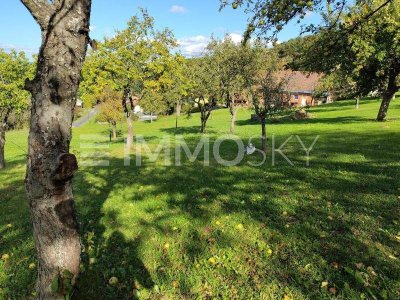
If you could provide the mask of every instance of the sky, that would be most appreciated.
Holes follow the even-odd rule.
[[[233,10],[230,6],[219,12],[219,0],[110,0],[92,0],[91,37],[101,41],[105,36],[110,37],[119,29],[123,29],[131,16],[139,13],[139,7],[146,8],[155,19],[155,25],[159,30],[167,27],[173,31],[180,45],[178,51],[187,56],[196,56],[200,54],[212,36],[219,38],[229,34],[233,40],[239,42],[246,27],[248,17],[242,9]],[[12,49],[23,51],[31,55],[38,52],[41,40],[40,29],[24,6],[17,0],[0,0],[0,47],[8,51]],[[278,37],[281,42],[299,35],[300,27],[294,23],[288,25]],[[319,17],[315,14],[311,14],[306,17],[306,22],[316,22]]]

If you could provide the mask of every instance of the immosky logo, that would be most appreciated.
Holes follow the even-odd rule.
[[[271,137],[271,146],[268,150],[269,155],[263,151],[253,146],[253,141],[260,137],[254,137],[250,138],[246,146],[241,138],[235,135],[223,135],[218,137],[215,141],[211,141],[209,136],[206,135],[202,136],[195,146],[188,144],[184,137],[180,135],[174,137],[167,135],[162,137],[156,147],[152,144],[151,148],[143,135],[136,135],[134,146],[130,150],[124,143],[124,166],[128,167],[133,164],[136,166],[142,166],[147,163],[153,163],[163,161],[163,165],[168,166],[182,166],[184,161],[191,163],[201,161],[205,167],[210,166],[212,162],[227,167],[237,166],[247,160],[246,164],[255,167],[259,167],[270,162],[273,167],[283,163],[290,166],[296,166],[293,161],[285,152],[288,143],[294,140],[299,152],[306,157],[305,166],[310,167],[310,155],[320,137],[319,135],[314,138],[310,145],[306,146],[306,144],[299,135],[292,135],[282,142],[278,143],[274,134]],[[80,146],[82,150],[87,150],[91,148],[92,152],[81,155],[81,165],[86,166],[99,166],[106,167],[110,166],[110,143],[104,143],[104,137],[97,135],[80,135],[81,142]],[[234,148],[229,148],[229,151],[222,147],[223,143],[227,143]],[[245,158],[256,156],[256,161],[250,160]],[[232,153],[237,155],[228,159],[225,156],[233,156]]]

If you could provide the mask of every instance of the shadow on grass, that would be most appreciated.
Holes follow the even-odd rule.
[[[99,167],[87,168],[78,174],[74,180],[75,196],[78,200],[78,209],[82,227],[83,245],[82,265],[83,269],[80,277],[77,299],[92,299],[96,298],[107,299],[129,299],[134,298],[134,288],[143,287],[151,289],[154,284],[150,274],[137,253],[138,246],[143,242],[141,235],[132,240],[127,239],[120,231],[121,224],[118,223],[118,209],[104,213],[103,205],[111,193],[115,189],[128,178],[128,169],[115,167],[117,162],[123,165],[123,161],[113,160],[111,163],[115,168],[103,169]],[[95,185],[87,178],[87,174],[106,180],[100,185]],[[110,225],[111,234],[105,235],[106,228],[101,222],[103,220]],[[119,278],[119,282],[113,285],[108,281],[113,277]]]
[[[200,126],[189,126],[191,127],[187,127],[169,128],[164,128],[160,130],[168,134],[175,135],[198,134],[201,135],[200,130]],[[216,132],[215,130],[210,129],[206,128],[206,133],[208,134],[212,134]]]
[[[323,104],[319,106],[315,106],[310,109],[310,113],[315,112],[315,113],[320,112],[327,112],[338,111],[346,109],[355,109],[356,104],[355,100],[339,100],[332,103],[327,104]],[[362,98],[360,101],[360,106],[361,108],[363,104],[377,102],[375,103],[380,103],[382,99],[376,98]]]
[[[267,120],[267,125],[275,125],[300,124],[331,124],[333,125],[357,123],[376,122],[376,119],[370,119],[359,117],[353,116],[355,117],[346,117],[320,118],[312,117],[308,119],[298,120],[293,119],[289,116],[286,116],[272,120]],[[259,125],[261,126],[259,122],[250,119],[246,120],[240,120],[236,121],[237,126]]]
[[[303,297],[316,299],[336,297],[321,288],[321,282],[326,281],[339,292],[342,298],[359,297],[362,293],[379,298],[384,290],[392,300],[399,297],[397,280],[400,276],[398,243],[392,236],[397,233],[400,213],[397,197],[400,174],[398,148],[400,136],[384,133],[372,133],[356,136],[352,133],[338,132],[321,137],[312,153],[311,167],[306,169],[299,145],[289,144],[286,152],[297,164],[291,168],[281,157],[274,168],[266,164],[260,167],[250,167],[246,162],[256,157],[248,157],[239,167],[223,167],[211,161],[211,167],[204,167],[201,162],[190,163],[185,159],[182,166],[164,166],[146,160],[142,167],[134,166],[124,167],[124,159],[112,158],[108,168],[88,167],[81,169],[74,180],[75,194],[81,221],[84,250],[82,258],[83,267],[77,299],[124,299],[135,298],[134,290],[146,290],[154,298],[161,297],[166,293],[175,298],[194,298],[200,295],[209,295],[211,289],[216,298],[258,298],[262,292],[267,293],[269,284],[276,284],[270,298],[282,298],[285,288]],[[26,208],[12,213],[17,204],[13,202],[8,216],[0,222],[19,222],[18,227],[27,225],[19,218],[28,216]],[[235,148],[229,143],[221,145],[221,152],[228,157],[236,157]],[[16,235],[10,235],[1,243],[6,251],[12,251]],[[109,279],[115,276],[120,280],[116,285],[109,285]],[[199,137],[188,137],[189,145],[195,145]],[[22,184],[21,180],[14,180],[7,189]],[[209,258],[214,256],[222,260],[210,265]],[[25,282],[32,288],[31,275],[25,277]],[[9,270],[20,270],[16,262]],[[306,138],[313,139],[313,132],[307,132]],[[374,276],[368,267],[372,267],[378,275]],[[18,298],[15,293],[10,290],[9,295]],[[19,239],[26,238],[26,229]],[[240,229],[237,224],[244,224],[244,230]],[[359,275],[366,277],[360,282]],[[8,286],[17,288],[17,283]],[[216,226],[215,220],[223,224]]]
[[[312,167],[304,168],[304,157],[297,155],[298,163],[296,167],[289,167],[282,158],[277,168],[266,166],[251,169],[245,162],[237,168],[228,168],[212,163],[210,167],[185,162],[183,166],[161,166],[148,162],[142,167],[123,167],[123,161],[118,159],[110,161],[113,167],[97,174],[106,187],[99,190],[92,203],[84,203],[80,210],[84,220],[106,220],[108,231],[119,238],[114,247],[106,240],[99,243],[104,260],[92,274],[97,274],[115,265],[120,265],[130,259],[139,269],[129,274],[130,281],[139,280],[140,276],[147,282],[155,282],[159,285],[171,286],[172,279],[158,274],[158,269],[179,265],[157,248],[162,259],[156,267],[149,271],[136,250],[147,244],[152,235],[175,238],[175,242],[181,244],[180,259],[190,262],[177,278],[181,286],[185,287],[185,275],[192,273],[196,262],[206,260],[214,244],[223,252],[241,244],[246,252],[237,255],[249,264],[246,273],[224,274],[220,285],[233,286],[247,277],[246,292],[256,296],[259,283],[271,278],[307,297],[316,298],[324,297],[324,291],[320,289],[321,282],[327,280],[347,297],[367,292],[377,296],[383,289],[393,297],[397,297],[395,280],[400,274],[399,266],[388,258],[388,253],[396,254],[397,243],[392,237],[400,211],[396,201],[398,181],[400,175],[396,148],[400,140],[397,136],[371,134],[355,137],[350,133],[343,132],[325,136],[316,147]],[[251,250],[255,241],[236,233],[220,233],[212,224],[214,218],[225,215],[249,219],[262,227],[249,234],[260,235],[273,249],[274,256],[269,258],[259,249]],[[151,199],[164,195],[162,207],[157,210],[157,203],[149,203],[145,213],[158,216],[149,221],[141,216],[132,217],[132,222],[128,225],[119,220],[123,210],[113,207],[116,211],[109,216],[103,212],[101,203],[117,190],[121,191],[113,196],[139,207]],[[379,271],[381,276],[370,283],[369,292],[360,282],[356,272],[367,272],[366,268],[359,271],[355,266],[360,262]],[[176,238],[171,230],[171,222],[184,215],[191,223],[183,235]],[[126,295],[130,292],[121,287],[118,293],[107,285],[105,277],[99,283],[101,292],[114,297]],[[127,226],[139,227],[141,233],[131,241],[127,240],[118,232]],[[190,285],[186,283],[186,287],[179,290],[180,297],[195,297]],[[89,231],[93,229],[101,237],[105,230],[102,225],[95,222],[88,225]],[[152,187],[150,191],[142,192],[125,188],[133,185],[137,186]],[[79,198],[88,198],[86,186],[90,182],[80,185]],[[231,146],[226,145],[221,148],[222,153],[235,157]],[[287,151],[294,156],[300,151],[290,144]],[[362,155],[362,162],[352,162],[352,155]],[[389,140],[391,144],[381,148],[375,147]],[[131,248],[126,258],[122,249]],[[339,161],[335,155],[346,157],[345,161]],[[97,170],[85,170],[85,173],[95,174]],[[351,289],[345,292],[345,283],[350,284]],[[132,286],[132,282],[127,281],[121,286]],[[195,145],[197,138],[192,138],[191,145]],[[82,277],[88,276],[90,283],[92,276],[84,273]],[[217,276],[210,271],[209,277]],[[110,276],[116,272],[104,273]],[[217,283],[214,288],[222,288]]]
[[[24,177],[26,165],[26,155],[20,155],[11,160],[6,160],[6,168],[0,171],[1,180],[0,183],[0,201],[1,205],[0,214],[0,256],[6,254],[10,256],[10,259],[4,262],[0,261],[4,269],[4,277],[0,276],[0,298],[23,299],[30,295],[34,288],[35,276],[35,270],[29,270],[29,264],[36,261],[34,252],[32,234],[31,223],[27,200],[25,194]]]

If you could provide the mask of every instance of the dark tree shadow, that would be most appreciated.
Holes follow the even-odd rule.
[[[105,261],[98,265],[120,265],[128,259],[138,267],[130,273],[132,278],[145,277],[144,283],[153,282],[150,275],[135,249],[151,237],[144,232],[156,232],[162,235],[171,235],[171,229],[165,224],[180,215],[186,215],[195,224],[202,224],[198,229],[190,228],[181,242],[184,256],[194,263],[208,252],[208,246],[204,239],[205,233],[210,241],[215,239],[221,249],[234,247],[237,242],[228,235],[219,233],[207,225],[217,214],[228,215],[244,213],[276,234],[277,238],[269,241],[282,248],[279,256],[268,264],[253,270],[255,278],[264,278],[269,271],[280,284],[292,286],[311,298],[321,298],[320,283],[316,278],[306,279],[304,273],[300,272],[297,265],[299,259],[311,263],[321,260],[329,263],[317,265],[318,273],[328,274],[339,289],[343,289],[343,282],[352,283],[354,289],[363,292],[364,288],[352,274],[348,274],[342,267],[354,268],[356,260],[379,267],[386,279],[400,274],[400,269],[381,256],[375,246],[364,239],[357,231],[363,220],[351,219],[348,215],[362,215],[367,218],[379,221],[379,226],[392,230],[399,208],[396,203],[399,169],[395,163],[400,157],[393,147],[400,141],[398,136],[373,133],[355,137],[352,133],[342,132],[324,135],[316,146],[311,168],[306,168],[301,156],[295,167],[289,167],[282,158],[278,167],[265,166],[250,169],[244,161],[239,172],[212,162],[210,168],[197,163],[192,164],[184,161],[182,166],[153,167],[149,161],[142,167],[123,167],[123,161],[118,159],[112,161],[110,171],[97,173],[107,184],[92,203],[82,203],[80,210],[84,219],[106,219],[113,232],[110,238],[99,242],[101,251],[112,263]],[[153,186],[151,192],[124,196],[135,204],[161,194],[168,195],[165,210],[151,222],[140,219],[134,223],[142,229],[144,234],[129,242],[119,233],[120,226],[117,215],[105,215],[100,212],[102,199],[106,199],[111,191],[133,183],[143,186]],[[336,155],[349,155],[362,154],[366,163],[358,164],[336,161]],[[387,248],[396,249],[396,243],[389,235],[373,231],[377,240]],[[126,297],[129,293],[122,288],[121,292],[112,291],[103,277],[99,282],[106,295]],[[296,203],[288,216],[282,216],[281,199],[288,196]],[[98,237],[105,231],[101,225],[91,222],[85,230],[95,230]],[[252,202],[249,196],[255,192],[264,195],[260,201]],[[189,143],[193,149],[200,137],[188,137]],[[227,144],[222,151],[233,155],[236,150]],[[120,249],[127,247],[133,250],[126,259]],[[79,197],[88,199],[87,190],[83,184]],[[337,271],[328,264],[340,261],[341,268]],[[338,172],[336,177],[318,177],[327,170],[331,176]],[[260,179],[265,173],[270,174],[268,181],[261,183]],[[341,210],[326,209],[326,205],[337,205]],[[300,150],[289,145],[289,155]],[[308,132],[304,138],[312,139],[316,133]],[[111,237],[118,240],[114,248],[110,244]],[[182,297],[187,294],[190,287],[181,289]],[[389,140],[389,147],[377,147]],[[296,240],[296,247],[285,245]],[[155,208],[147,211],[155,214],[159,211]],[[346,216],[336,215],[335,211],[340,211]],[[370,195],[376,196],[376,201],[370,200]],[[311,193],[313,189],[318,191],[316,196]],[[351,172],[354,176],[342,176]],[[262,260],[261,255],[253,261]],[[225,200],[219,200],[222,193]],[[296,229],[286,228],[288,224]]]
[[[259,240],[271,245],[274,255],[270,257],[252,244],[244,244],[246,248],[239,254],[249,271],[244,277],[237,273],[219,273],[222,286],[233,287],[240,283],[249,295],[258,295],[257,287],[273,280],[280,286],[293,288],[305,297],[317,299],[330,297],[320,289],[321,280],[329,280],[338,290],[343,291],[347,282],[356,293],[368,293],[351,270],[358,270],[354,265],[360,262],[366,266],[372,266],[381,274],[371,288],[375,294],[384,289],[389,293],[389,299],[396,299],[394,280],[400,276],[400,266],[387,260],[387,250],[396,255],[397,242],[390,235],[398,229],[395,222],[399,222],[398,183],[400,176],[398,147],[400,136],[394,134],[373,132],[356,136],[351,131],[324,134],[313,150],[311,167],[306,168],[298,144],[288,144],[287,155],[295,161],[295,167],[288,166],[282,157],[274,168],[269,163],[259,167],[249,167],[246,162],[256,157],[248,157],[237,167],[232,168],[220,166],[213,160],[207,168],[200,162],[182,161],[182,166],[161,166],[145,160],[142,167],[134,166],[135,156],[130,167],[125,167],[122,158],[112,158],[108,168],[94,167],[83,167],[74,179],[74,189],[82,227],[81,231],[85,251],[82,256],[82,272],[76,297],[80,299],[135,299],[134,289],[149,289],[155,298],[163,296],[154,287],[158,285],[172,286],[170,274],[162,273],[185,261],[188,269],[174,270],[180,277],[175,293],[178,298],[194,298],[199,295],[193,292],[190,283],[186,279],[198,261],[209,256],[210,245],[217,245],[221,251],[227,251],[244,242],[234,235],[210,225],[214,217],[243,214],[252,222],[259,225]],[[159,247],[149,248],[162,257],[160,261],[150,261],[144,257],[141,248],[152,247],[150,241],[154,236],[167,237],[180,245],[179,257],[182,261],[174,262]],[[128,225],[120,220],[124,210],[117,206],[105,208],[106,200],[115,197],[152,216],[151,221],[140,215],[135,216]],[[1,220],[1,224],[12,222],[23,228],[20,239],[24,239],[30,232],[30,221],[21,221],[20,215],[28,219],[28,211],[25,207],[22,212],[15,212]],[[171,227],[175,219],[184,216],[191,223],[178,234]],[[0,242],[4,249],[11,252],[16,236],[10,236]],[[236,149],[229,143],[220,148],[225,155],[234,157]],[[201,135],[186,138],[192,152]],[[150,199],[155,199],[164,194],[161,204],[141,205]],[[340,157],[363,156],[363,163],[340,159]],[[302,138],[312,141],[317,132],[308,132]],[[152,187],[142,191],[124,188],[132,186]],[[199,283],[214,275],[210,269],[206,275],[198,279]],[[32,286],[34,275],[31,271],[25,279]],[[0,192],[11,193],[13,187],[1,187]],[[10,195],[5,204],[13,202],[14,210],[17,203]],[[126,230],[138,232],[128,239]],[[113,276],[119,279],[114,285],[108,282]],[[22,179],[17,179],[12,185],[22,185]],[[365,221],[372,226],[365,231]],[[20,269],[16,261],[14,269]],[[260,195],[255,201],[253,195]],[[10,293],[16,298],[20,295]]]
[[[169,128],[164,128],[160,130],[163,132],[173,135],[173,134],[177,135],[196,134],[201,134],[200,131],[200,126],[189,126],[191,127],[187,127]],[[216,133],[216,131],[212,129],[206,128],[206,134],[212,134]]]

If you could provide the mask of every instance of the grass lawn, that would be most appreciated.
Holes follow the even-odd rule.
[[[225,167],[212,160],[209,166],[205,166],[200,158],[193,163],[185,158],[180,166],[165,166],[162,157],[154,162],[146,159],[141,167],[135,165],[135,154],[130,167],[124,167],[123,142],[108,143],[108,126],[91,123],[74,130],[72,149],[83,163],[89,160],[84,156],[91,150],[84,147],[89,134],[97,134],[97,146],[104,146],[109,156],[110,167],[82,165],[74,181],[74,190],[80,217],[84,252],[82,256],[82,272],[77,293],[77,299],[282,299],[333,299],[400,299],[400,100],[392,102],[387,123],[374,122],[380,101],[364,100],[358,110],[354,110],[354,101],[346,101],[310,109],[313,119],[298,121],[284,121],[267,125],[270,150],[273,136],[278,148],[290,135],[298,135],[308,147],[319,134],[319,139],[310,154],[310,166],[306,168],[306,156],[297,138],[293,137],[283,150],[295,165],[290,165],[278,153],[273,167],[270,152],[263,166],[253,167],[248,164],[260,161],[261,155],[248,156],[237,166]],[[27,132],[23,131],[8,132],[6,150],[7,168],[0,172],[0,257],[0,299],[26,299],[33,296],[36,267],[28,208],[24,191],[24,178]],[[144,136],[154,150],[163,135],[182,134],[193,150],[201,136],[198,132],[199,117],[196,113],[189,119],[181,117],[179,130],[175,130],[175,117],[163,118],[153,123],[135,123],[135,133]],[[212,142],[228,131],[230,121],[228,110],[216,110],[208,125],[208,136]],[[251,111],[241,110],[238,117],[236,134],[247,144],[249,138],[260,135],[260,125],[249,121]],[[224,142],[219,151],[225,159],[234,158],[238,150],[234,142]],[[115,276],[119,281],[112,285],[108,281]]]

